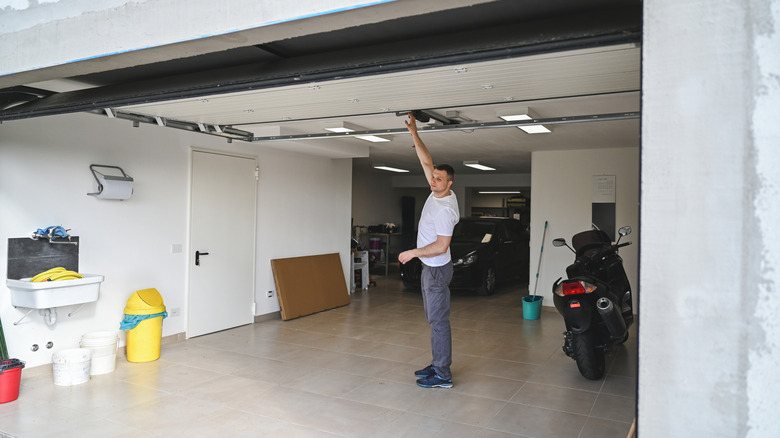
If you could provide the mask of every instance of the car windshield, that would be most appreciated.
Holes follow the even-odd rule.
[[[490,240],[490,236],[494,235],[495,231],[495,224],[488,221],[482,221],[462,220],[457,223],[453,231],[453,241],[468,242],[486,242]]]

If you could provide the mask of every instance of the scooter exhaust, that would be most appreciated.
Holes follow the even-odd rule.
[[[625,322],[621,314],[615,306],[612,301],[605,297],[601,297],[596,302],[597,311],[601,316],[611,336],[612,340],[619,340],[624,338],[627,330]]]

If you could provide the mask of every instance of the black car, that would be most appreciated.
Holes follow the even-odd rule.
[[[513,278],[528,280],[529,264],[529,234],[525,226],[518,220],[509,218],[479,217],[462,217],[454,229],[450,249],[454,270],[450,289],[474,290],[481,295],[489,295],[494,292],[498,283]],[[421,261],[416,258],[400,266],[401,277],[405,286],[411,289],[420,289]]]

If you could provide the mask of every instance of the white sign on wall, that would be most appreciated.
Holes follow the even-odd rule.
[[[616,175],[593,175],[592,202],[595,203],[612,203],[616,202]]]

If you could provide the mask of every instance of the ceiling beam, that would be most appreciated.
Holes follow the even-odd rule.
[[[357,131],[342,133],[330,132],[256,137],[250,132],[234,128],[232,126],[208,125],[167,119],[162,126],[215,136],[255,143],[260,142],[271,142],[313,140],[329,139],[373,135],[379,136],[386,135],[397,135],[409,133],[406,128],[397,128]],[[518,121],[481,122],[439,125],[429,125],[418,128],[418,132],[422,133],[433,132],[466,131],[486,129],[494,129],[532,125],[552,125],[627,120],[640,118],[641,112],[628,112],[570,116],[564,117],[542,118]],[[88,111],[93,114],[120,119],[130,120],[136,123],[154,124],[159,126],[159,121],[149,116],[124,112],[120,110],[103,111],[99,110]]]
[[[640,117],[640,112],[624,112],[620,113],[598,114],[536,119],[507,122],[503,121],[497,122],[484,122],[441,125],[430,125],[418,128],[418,132],[422,133],[431,132],[466,131],[484,129],[492,129],[530,125],[551,125],[622,120],[636,119]],[[344,133],[335,133],[331,132],[325,133],[301,134],[277,136],[253,137],[251,142],[290,141],[311,140],[328,139],[372,135],[395,135],[409,133],[406,128],[386,129],[358,131]]]

